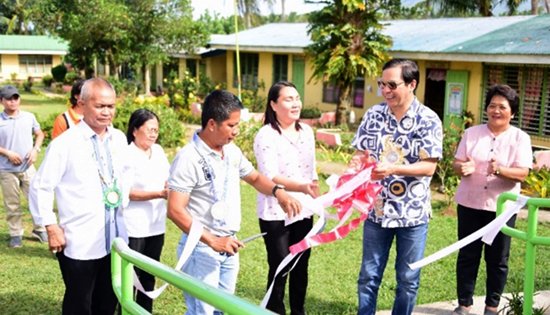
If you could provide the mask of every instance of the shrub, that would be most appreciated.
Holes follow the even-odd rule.
[[[203,99],[211,92],[217,89],[225,89],[225,84],[220,85],[216,85],[210,78],[205,75],[201,75],[199,78],[199,82],[198,89],[196,93],[196,95],[199,99]]]
[[[171,108],[167,106],[168,99],[165,97],[145,97],[141,96],[136,98],[126,97],[117,107],[117,113],[112,125],[126,133],[129,118],[134,111],[140,108],[145,108],[151,110],[159,117],[160,123],[158,143],[165,148],[177,147],[184,144],[185,130],[184,126],[178,119],[177,113]]]
[[[532,197],[541,198],[548,198],[550,195],[550,169],[544,165],[541,169],[531,169],[528,175],[522,184],[522,188],[521,193],[528,196]]]
[[[243,90],[241,93],[241,100],[245,108],[249,109],[250,112],[264,112],[267,100],[266,97],[260,96],[259,93],[260,89],[263,91],[262,94],[265,94],[265,84],[262,80],[259,84],[255,89],[247,90]]]
[[[76,81],[80,79],[80,78],[79,74],[73,71],[69,72],[67,72],[64,78],[63,83],[67,85],[73,85]]]
[[[259,130],[262,126],[262,123],[251,120],[252,121],[246,122],[241,122],[239,126],[240,127],[240,131],[239,135],[234,139],[235,143],[242,151],[249,161],[251,161],[255,167],[257,166],[254,154],[253,147],[254,139]]]
[[[181,109],[178,113],[180,117],[183,122],[191,124],[195,124],[200,125],[201,123],[201,118],[202,117],[194,115],[190,110]]]
[[[64,82],[65,75],[67,74],[67,70],[63,63],[52,68],[51,71],[53,78],[55,82]]]
[[[119,96],[129,96],[133,97],[137,96],[138,93],[140,88],[140,84],[134,80],[123,80],[117,79],[113,77],[108,78],[108,80],[113,86],[118,97]]]
[[[40,115],[35,114],[36,118],[37,116],[39,121],[40,127],[44,134],[45,135],[43,143],[43,147],[47,147],[52,139],[51,138],[52,131],[53,129],[53,125],[54,121],[58,114],[57,113],[53,113],[40,120]]]
[[[23,82],[23,87],[26,93],[27,92],[32,92],[33,81],[34,81],[33,77],[31,76],[29,76],[27,80],[28,81]]]
[[[301,109],[300,118],[305,119],[311,119],[320,118],[322,113],[320,109],[315,107],[306,107]]]
[[[456,190],[460,182],[460,177],[454,173],[453,165],[454,155],[462,136],[464,129],[471,124],[473,115],[469,112],[464,112],[460,118],[462,123],[458,125],[452,123],[450,127],[444,130],[443,145],[443,152],[442,159],[437,164],[435,176],[439,179],[440,186],[439,189],[445,196],[445,203],[448,210],[453,208],[453,198],[456,192]]]
[[[190,104],[197,100],[195,93],[199,92],[199,85],[194,78],[186,70],[181,81],[176,72],[172,71],[167,78],[164,79],[165,90],[169,97],[170,101],[170,106],[179,109],[190,110]]]
[[[43,85],[46,87],[51,87],[51,83],[52,84],[54,80],[52,76],[52,75],[47,74],[49,75],[47,75],[43,76],[42,81]]]

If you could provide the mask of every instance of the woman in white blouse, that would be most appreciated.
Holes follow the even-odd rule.
[[[159,262],[164,241],[166,214],[166,204],[167,192],[166,183],[169,173],[169,163],[164,151],[160,145],[156,144],[159,132],[159,120],[156,114],[146,109],[139,109],[131,114],[128,126],[127,136],[131,161],[129,170],[126,174],[131,183],[130,202],[123,212],[129,238],[129,247]],[[155,280],[153,276],[139,269],[135,270],[144,289],[148,291],[154,290]],[[136,297],[136,302],[152,314],[152,300],[139,291]]]
[[[274,84],[269,90],[263,126],[255,137],[254,149],[259,171],[277,184],[273,191],[273,195],[277,193],[277,188],[286,188],[292,195],[307,194],[313,197],[317,197],[319,193],[315,159],[315,141],[312,129],[307,125],[299,122],[302,105],[297,89],[291,82],[281,81]],[[303,239],[313,226],[313,218],[309,217],[285,226],[285,215],[274,196],[262,194],[258,193],[257,210],[261,232],[268,232],[264,237],[269,264],[268,285],[272,282],[276,269],[285,256],[289,255],[289,246],[294,244]],[[307,250],[301,257],[298,263],[290,273],[289,282],[289,293],[291,314],[305,314],[304,305],[308,280],[308,262],[311,251]],[[281,272],[277,277],[266,309],[280,314],[286,314],[284,301],[286,278],[286,272]]]

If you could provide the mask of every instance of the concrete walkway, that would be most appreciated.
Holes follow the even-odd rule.
[[[419,315],[451,315],[453,310],[458,306],[457,299],[452,301],[440,302],[422,305],[417,305],[412,314]],[[549,307],[544,314],[546,315],[550,315],[550,291],[540,291],[534,297],[534,307]],[[479,296],[474,298],[474,304],[470,310],[470,314],[475,315],[483,315],[485,303],[484,302],[485,297]],[[392,310],[386,310],[377,312],[377,315],[390,315]],[[500,310],[507,305],[507,300],[503,298],[498,309]],[[505,296],[510,297],[510,294],[505,294]]]

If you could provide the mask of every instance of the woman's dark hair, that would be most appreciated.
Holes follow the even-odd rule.
[[[487,91],[485,99],[485,111],[486,111],[493,97],[497,95],[504,97],[509,103],[511,110],[511,115],[515,115],[519,109],[519,97],[517,93],[514,89],[507,85],[501,84],[496,84],[489,88]]]
[[[147,109],[142,108],[134,111],[129,119],[127,133],[126,133],[128,144],[129,144],[135,140],[135,138],[133,134],[135,130],[139,129],[143,124],[152,119],[156,119],[160,125],[160,121],[157,115],[153,112]]]
[[[419,78],[420,76],[418,66],[414,61],[407,59],[395,58],[385,63],[382,69],[383,70],[396,67],[401,67],[402,73],[402,78],[406,84],[410,84],[414,80],[416,81],[416,85],[414,91],[414,93],[419,85]]]
[[[295,89],[297,88],[293,83],[286,81],[279,81],[271,86],[270,90],[269,90],[267,99],[266,110],[264,116],[264,125],[270,124],[272,128],[279,132],[281,135],[281,129],[280,131],[279,123],[277,119],[276,114],[271,105],[272,101],[276,103],[280,95],[280,91],[285,87],[291,87]],[[295,121],[295,128],[298,132],[301,128],[299,121]]]
[[[81,94],[81,90],[85,80],[80,79],[76,81],[75,82],[72,86],[70,96],[70,102],[72,106],[73,107],[77,105],[77,100],[76,96]]]

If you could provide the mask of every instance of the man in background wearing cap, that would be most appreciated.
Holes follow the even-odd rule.
[[[21,190],[27,198],[31,179],[36,171],[33,165],[37,158],[44,136],[34,114],[20,110],[20,96],[18,91],[14,86],[6,85],[0,89],[0,101],[4,107],[4,111],[0,115],[0,184],[3,193],[4,205],[6,211],[10,237],[9,247],[17,248],[22,246],[23,227],[22,222],[22,210],[20,200]],[[31,235],[41,242],[47,242],[48,238],[44,227],[35,224]],[[33,146],[33,132],[35,137]]]

